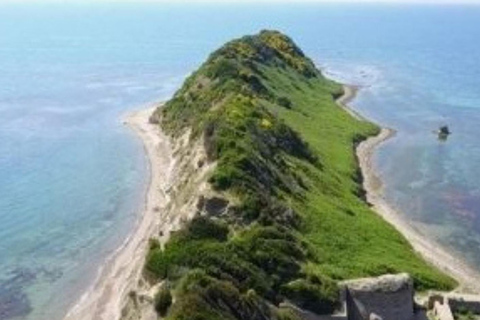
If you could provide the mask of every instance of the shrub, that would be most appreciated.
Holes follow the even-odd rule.
[[[157,277],[161,279],[165,279],[167,277],[168,273],[169,266],[169,262],[164,252],[160,249],[154,249],[150,250],[147,256],[145,269]]]
[[[151,250],[160,249],[161,247],[161,245],[158,239],[154,238],[150,238],[149,241],[149,249]]]
[[[162,317],[166,315],[170,306],[171,306],[172,302],[172,297],[171,293],[169,289],[166,285],[163,285],[159,290],[155,296],[154,299],[154,303],[155,309],[158,313]]]
[[[305,279],[298,279],[282,287],[282,293],[289,299],[301,307],[319,314],[329,314],[333,312],[338,304],[338,289],[333,281],[324,279],[321,283],[317,277],[317,284]]]
[[[182,296],[172,307],[170,311],[167,319],[170,320],[235,320],[235,318],[229,317],[218,312],[207,304],[203,298],[199,295],[194,293],[190,293]]]
[[[284,308],[282,308],[277,311],[277,316],[278,320],[298,320],[303,319],[297,315],[293,310]]]
[[[208,275],[203,270],[193,270],[185,275],[178,285],[178,290],[179,294],[178,301],[173,308],[169,319],[193,319],[210,320],[214,319],[259,320],[270,319],[271,315],[270,309],[258,295],[252,290],[248,290],[244,295],[233,285],[230,282],[217,279]]]
[[[288,98],[284,97],[278,97],[276,101],[278,105],[279,105],[285,108],[290,109],[292,108],[292,104],[290,100]]]
[[[215,239],[221,241],[226,241],[228,234],[229,230],[227,225],[223,222],[216,220],[211,219],[213,218],[202,216],[197,216],[190,221],[187,225],[183,232],[184,232],[183,236],[191,240],[211,239]]]

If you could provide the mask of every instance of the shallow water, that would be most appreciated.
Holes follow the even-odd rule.
[[[168,98],[187,75],[203,61],[211,51],[233,37],[255,32],[263,28],[276,28],[288,33],[329,75],[364,87],[354,105],[366,116],[398,130],[398,135],[382,147],[375,160],[386,183],[386,196],[419,228],[457,250],[474,265],[480,264],[480,167],[479,127],[480,111],[480,7],[444,6],[347,5],[205,6],[126,5],[72,4],[68,5],[0,5],[0,319],[60,319],[70,305],[91,282],[102,260],[126,238],[136,220],[146,177],[145,160],[140,143],[121,123],[121,115],[146,103]],[[432,131],[446,122],[454,133],[446,142],[438,141]]]

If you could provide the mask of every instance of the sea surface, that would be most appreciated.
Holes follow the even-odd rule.
[[[0,4],[0,320],[14,319],[59,320],[92,282],[102,263],[128,236],[136,222],[148,175],[146,161],[140,141],[122,125],[121,115],[148,103],[168,99],[186,76],[203,62],[210,52],[229,39],[264,29],[278,29],[290,35],[328,76],[362,86],[360,94],[353,104],[362,113],[379,123],[397,130],[398,134],[379,149],[375,161],[384,183],[386,197],[419,230],[455,251],[480,271],[480,40],[480,6],[370,5],[233,5],[98,4]],[[453,133],[446,141],[439,141],[433,131],[446,123]]]

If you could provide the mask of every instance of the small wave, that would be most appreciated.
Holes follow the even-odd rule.
[[[335,62],[328,62],[321,65],[320,64],[320,68],[327,77],[340,82],[347,83],[364,87],[370,87],[379,83],[382,78],[382,72],[380,68],[376,66],[372,65],[364,64],[358,64],[350,62]]]

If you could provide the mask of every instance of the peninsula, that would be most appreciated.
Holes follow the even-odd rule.
[[[414,290],[452,290],[458,282],[430,262],[426,261],[399,230],[405,233],[408,228],[394,227],[397,223],[390,215],[379,215],[372,208],[371,202],[380,210],[377,199],[366,193],[375,189],[373,174],[363,175],[360,166],[369,171],[371,149],[390,134],[337,102],[345,102],[354,91],[324,77],[314,64],[288,36],[276,31],[263,31],[258,34],[230,41],[209,56],[206,62],[188,78],[172,99],[160,106],[131,114],[125,121],[144,141],[150,160],[152,177],[144,213],[133,235],[99,278],[104,282],[88,293],[66,319],[84,319],[94,311],[97,319],[155,319],[159,316],[170,320],[261,319],[300,319],[296,309],[319,314],[332,314],[339,306],[339,283],[345,280],[406,272],[412,277]],[[364,141],[357,155],[355,150]],[[364,177],[369,184],[364,188]]]
[[[175,215],[188,217],[165,243],[162,236],[152,239],[145,267],[148,280],[161,283],[155,301],[156,311],[170,319],[246,319],[285,318],[281,310],[274,307],[287,300],[301,308],[320,314],[333,312],[337,306],[337,280],[402,272],[411,273],[417,290],[454,288],[456,282],[422,260],[402,235],[371,210],[365,200],[362,178],[355,156],[355,146],[368,137],[380,133],[376,125],[354,117],[337,106],[334,101],[343,94],[342,86],[323,77],[311,60],[286,36],[276,31],[264,31],[228,43],[212,54],[202,66],[188,78],[183,86],[165,106],[157,109],[150,120],[168,134],[177,145],[177,156],[186,163],[182,171],[191,172],[170,191],[177,202]]]

